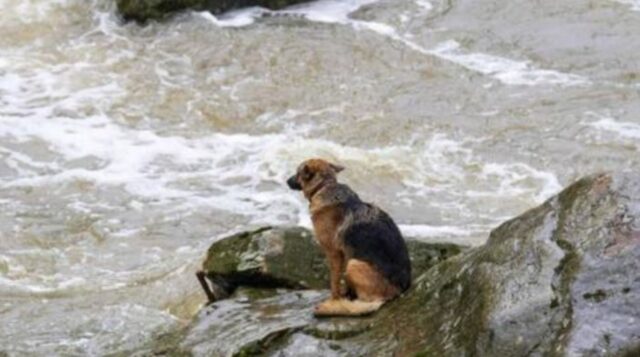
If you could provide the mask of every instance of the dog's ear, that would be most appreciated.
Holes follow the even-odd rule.
[[[330,164],[330,166],[335,173],[338,173],[344,170],[345,168],[343,166],[335,164]]]

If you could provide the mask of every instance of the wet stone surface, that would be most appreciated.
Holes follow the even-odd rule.
[[[396,335],[399,345],[391,352],[408,353],[420,352],[445,356],[478,355],[485,356],[560,355],[623,356],[640,354],[640,282],[636,273],[640,268],[640,241],[638,233],[640,190],[640,173],[627,172],[595,175],[583,178],[543,204],[504,224],[493,231],[486,245],[472,249],[448,260],[425,273],[407,296],[395,302],[378,316],[379,321],[370,336]]]
[[[366,353],[369,344],[353,343],[353,339],[365,334],[373,328],[376,321],[375,317],[315,319],[312,314],[314,306],[328,297],[328,273],[322,253],[309,230],[298,227],[263,227],[256,230],[238,233],[213,243],[207,252],[203,265],[207,278],[216,292],[225,291],[219,300],[201,310],[197,316],[185,329],[167,336],[149,349],[155,353],[188,354],[199,356],[221,356],[267,354],[278,356],[292,355],[303,343],[302,355],[316,356],[320,355],[357,356]],[[445,243],[430,243],[408,240],[408,246],[415,274],[421,274],[437,264],[469,248]]]
[[[588,176],[576,182],[543,204],[495,228],[485,246],[468,249],[441,245],[436,248],[428,244],[415,242],[409,245],[414,266],[418,267],[413,288],[374,315],[363,318],[338,318],[319,320],[312,317],[312,307],[328,295],[326,290],[276,291],[275,296],[261,298],[240,289],[232,299],[220,301],[204,309],[188,329],[179,347],[195,355],[238,355],[256,353],[287,357],[303,345],[305,353],[344,356],[375,354],[384,355],[491,356],[549,355],[631,356],[640,352],[640,282],[635,273],[640,270],[640,209],[640,173],[611,173]],[[446,259],[446,247],[457,252]],[[434,258],[434,252],[440,252],[440,258]]]
[[[251,301],[225,300],[207,307],[197,316],[192,327],[184,341],[180,344],[180,348],[188,350],[197,356],[251,354],[255,354],[266,351],[272,344],[290,334],[301,329],[314,321],[312,314],[313,306],[326,297],[325,293],[313,291],[291,292],[280,294],[276,297]]]

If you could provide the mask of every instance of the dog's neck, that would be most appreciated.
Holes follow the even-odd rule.
[[[310,204],[313,200],[314,196],[315,196],[323,189],[328,186],[337,184],[337,182],[334,177],[334,179],[327,179],[319,181],[318,183],[311,187],[307,190],[306,189],[304,193],[306,197],[309,200]]]

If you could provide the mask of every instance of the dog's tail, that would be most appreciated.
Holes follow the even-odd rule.
[[[368,302],[360,300],[355,300],[337,299],[323,302],[315,309],[314,314],[317,317],[342,316],[362,316],[378,311],[385,301],[380,300],[376,301]]]

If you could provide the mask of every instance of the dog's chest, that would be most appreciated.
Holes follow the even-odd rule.
[[[326,207],[313,211],[311,216],[316,238],[322,247],[326,249],[338,249],[341,243],[336,235],[337,232],[344,219],[344,214],[343,210],[335,206],[330,207]]]

